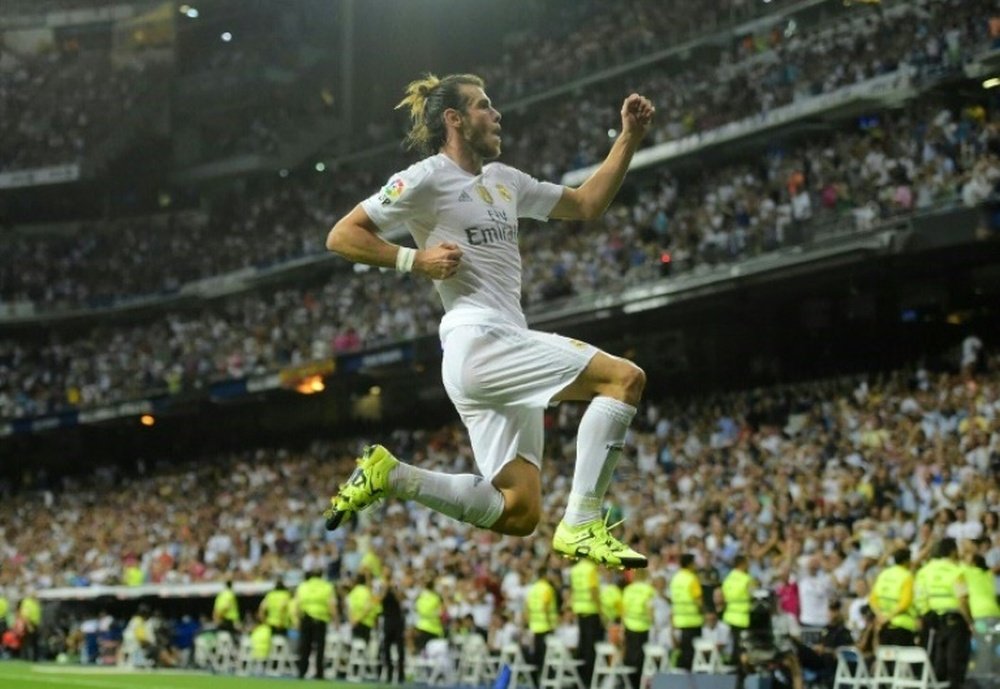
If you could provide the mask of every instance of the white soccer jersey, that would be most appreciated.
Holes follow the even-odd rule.
[[[392,177],[380,191],[362,202],[362,208],[382,231],[401,225],[406,226],[420,249],[451,241],[462,249],[463,255],[458,272],[448,280],[434,281],[446,311],[441,331],[458,325],[496,323],[498,318],[518,327],[527,327],[521,307],[521,261],[518,243],[518,218],[524,217],[545,220],[561,196],[563,188],[559,185],[540,181],[521,171],[500,163],[486,164],[478,176],[467,172],[443,153],[422,160]]]

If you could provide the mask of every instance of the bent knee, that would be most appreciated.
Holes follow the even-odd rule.
[[[646,375],[643,369],[629,361],[628,371],[626,377],[625,386],[630,395],[633,395],[636,402],[640,399],[646,385],[647,380]]]
[[[641,399],[646,383],[646,375],[642,368],[631,362],[623,359],[616,372],[614,385],[606,394],[618,400],[634,406],[638,404]]]
[[[512,496],[508,495],[508,500],[500,520],[494,525],[494,529],[500,531],[504,534],[523,537],[531,535],[536,529],[540,519],[540,506],[539,501],[519,496]]]
[[[525,537],[532,535],[536,529],[539,521],[539,517],[536,513],[534,516],[524,515],[511,523],[507,533],[514,536]]]

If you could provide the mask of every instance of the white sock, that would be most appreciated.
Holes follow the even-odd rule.
[[[490,528],[501,516],[505,505],[503,494],[483,477],[470,474],[451,474],[427,470],[400,462],[390,476],[390,490],[394,496],[407,500],[413,500],[452,518],[484,528]]]
[[[599,396],[594,398],[583,415],[578,432],[576,462],[571,490],[564,519],[567,524],[578,525],[600,517],[601,506],[621,454],[626,432],[636,412],[635,407],[610,397]]]

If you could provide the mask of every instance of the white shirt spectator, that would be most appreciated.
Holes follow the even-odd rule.
[[[829,574],[817,568],[810,572],[811,566],[802,571],[798,582],[800,603],[800,621],[803,626],[823,628],[829,623],[829,603],[834,594],[833,581]]]
[[[701,638],[712,642],[721,653],[725,654],[731,651],[732,645],[732,632],[730,627],[725,623],[721,621],[717,621],[711,629],[707,624],[702,626]]]
[[[811,200],[808,191],[803,189],[792,199],[792,213],[795,220],[803,221],[811,218],[812,214]]]
[[[962,341],[962,356],[961,365],[964,367],[975,365],[978,360],[980,352],[983,347],[983,341],[974,334],[971,334]]]

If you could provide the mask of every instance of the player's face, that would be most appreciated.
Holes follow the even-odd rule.
[[[496,110],[482,88],[470,85],[462,85],[466,98],[466,107],[463,116],[463,137],[472,150],[483,159],[493,159],[498,157],[501,151],[500,122],[501,114]]]

